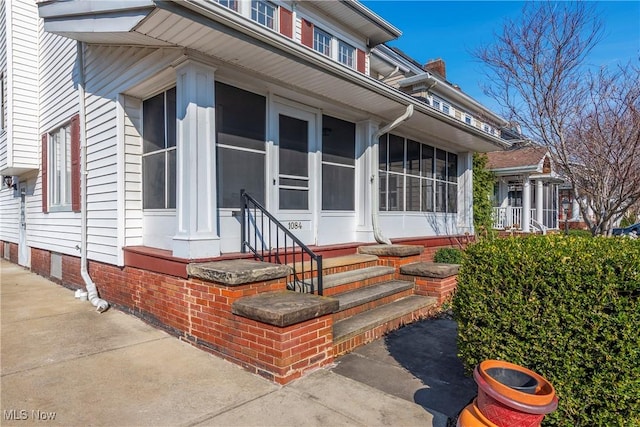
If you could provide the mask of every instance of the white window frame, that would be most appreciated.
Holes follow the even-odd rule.
[[[164,208],[144,208],[144,190],[145,186],[144,179],[144,170],[143,173],[143,181],[142,185],[143,195],[143,211],[147,212],[154,211],[175,211],[176,207],[169,207],[170,191],[170,185],[173,185],[173,189],[176,194],[176,205],[177,203],[177,181],[170,182],[169,177],[169,154],[172,150],[176,152],[176,160],[177,158],[177,134],[176,137],[176,145],[172,146],[166,146],[168,137],[167,104],[167,93],[172,89],[178,89],[174,86],[172,86],[143,100],[141,108],[141,116],[144,115],[144,109],[143,105],[146,100],[150,99],[159,94],[163,94],[163,104],[164,108],[163,112],[164,132],[164,137],[165,147],[161,149],[150,151],[145,153],[143,148],[142,158],[143,158],[160,153],[163,153],[165,161],[164,180]],[[144,127],[142,130],[142,135],[144,138]],[[177,172],[177,163],[176,165],[176,174]]]
[[[278,6],[270,2],[263,0],[251,0],[251,20],[263,26],[272,30],[277,31],[278,29]],[[273,15],[271,17],[267,12],[271,11]],[[267,25],[271,19],[272,25]]]
[[[72,206],[71,159],[71,123],[69,122],[48,133],[47,142],[48,146],[47,155],[48,168],[47,169],[48,181],[47,186],[49,211],[70,211]],[[65,172],[63,180],[63,171]]]
[[[239,8],[238,7],[239,0],[215,0],[216,2],[229,9],[238,12]]]
[[[334,37],[329,33],[321,29],[316,26],[312,29],[314,30],[313,37],[313,49],[318,52],[328,57],[332,58],[333,48],[332,46]],[[322,50],[319,45],[318,35],[322,36],[326,39],[327,43],[323,43],[322,47],[326,48]],[[326,49],[330,51],[327,54]]]
[[[356,48],[342,40],[338,39],[338,47],[337,51],[338,57],[338,62],[342,63],[350,68],[355,69],[357,60],[356,59]],[[343,56],[344,49],[348,49],[348,55],[344,55],[344,56],[347,59],[343,60]]]
[[[403,139],[404,151],[404,163],[403,172],[391,171],[389,165],[389,139],[387,139],[387,161],[384,169],[378,168],[378,173],[386,176],[385,189],[378,189],[381,205],[384,197],[385,199],[384,203],[385,209],[380,208],[381,212],[393,213],[414,213],[418,212],[444,214],[457,214],[458,210],[457,202],[454,211],[449,211],[449,190],[455,188],[456,196],[458,192],[458,185],[457,181],[448,181],[449,154],[459,155],[416,140],[420,145],[420,175],[411,174],[407,169],[407,144],[410,138],[400,137]],[[419,200],[420,206],[420,210],[407,210],[407,183],[410,178],[420,179]],[[396,176],[403,181],[402,192],[402,206],[397,206],[397,209],[390,209],[389,202],[389,195],[395,191],[390,189],[389,182],[391,176]],[[427,174],[422,169],[422,152],[427,147],[433,150],[433,159],[432,172]],[[443,151],[446,154],[445,159],[446,171],[444,179],[437,178],[436,174],[437,164],[437,150]],[[433,185],[433,191],[431,205],[433,210],[424,209],[422,188],[429,182]],[[441,194],[444,201],[444,210],[438,210],[438,184],[444,185],[444,192]],[[459,160],[456,160],[456,175],[458,172]],[[385,135],[389,138],[389,134]]]

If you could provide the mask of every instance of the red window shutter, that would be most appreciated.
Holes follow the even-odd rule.
[[[80,126],[79,115],[74,115],[71,120],[71,200],[72,210],[78,213],[81,209],[81,182],[80,159]]]
[[[287,9],[283,7],[280,7],[280,33],[286,37],[293,38],[293,16],[292,12]]]
[[[302,19],[301,42],[304,45],[308,47],[313,48],[313,31],[314,27],[312,23],[303,19]]]
[[[366,58],[365,56],[365,52],[359,49],[357,49],[357,70],[362,73],[366,73],[366,66],[365,62]]]
[[[42,144],[42,157],[41,159],[42,163],[41,167],[42,175],[42,209],[43,213],[48,213],[48,149],[48,134],[43,134],[41,138]]]

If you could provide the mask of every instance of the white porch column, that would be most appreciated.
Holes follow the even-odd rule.
[[[377,174],[378,156],[378,145],[372,145],[372,137],[379,128],[379,124],[369,120],[356,123],[356,193],[355,197],[356,201],[355,207],[356,211],[356,228],[355,235],[356,241],[369,242],[375,241],[372,222],[372,209],[370,193],[371,181],[372,175]],[[376,187],[375,191],[379,191]]]
[[[571,220],[574,221],[579,221],[580,219],[580,207],[577,199],[575,198],[576,197],[572,198],[572,205],[571,209],[572,211],[572,215]]]
[[[474,234],[473,213],[473,156],[471,152],[458,153],[458,204],[458,210],[457,214],[458,220],[458,233],[467,233]]]
[[[176,67],[177,95],[176,107],[177,125],[177,201],[176,205],[177,232],[173,239],[173,256],[191,259],[216,256],[220,255],[220,241],[217,226],[217,198],[216,175],[214,69],[190,59]]]
[[[523,189],[522,200],[523,204],[522,211],[522,221],[521,228],[523,232],[530,232],[530,222],[531,214],[530,216],[531,204],[531,185],[529,176],[523,176]]]
[[[543,224],[543,217],[544,219],[543,212],[543,189],[544,189],[542,180],[538,179],[536,182],[536,220],[539,224]]]

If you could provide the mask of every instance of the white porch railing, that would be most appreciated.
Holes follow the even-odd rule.
[[[507,229],[514,228],[521,229],[522,207],[513,207],[509,206],[507,207],[493,207],[493,227],[496,229]]]
[[[506,207],[493,207],[493,228],[502,230],[509,229],[513,229],[522,230],[522,207],[514,207],[508,206]],[[558,213],[556,209],[543,209],[542,225],[548,229],[558,229]],[[538,228],[538,225],[533,224],[533,221],[537,218],[536,209],[531,209],[530,212],[531,225]]]

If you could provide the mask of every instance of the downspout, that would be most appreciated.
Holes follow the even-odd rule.
[[[379,196],[378,173],[377,174],[378,165],[374,163],[374,156],[371,156],[372,163],[371,170],[375,171],[371,176],[370,180],[371,184],[372,222],[374,237],[378,243],[390,245],[391,241],[382,234],[382,231],[379,226]],[[411,104],[407,106],[405,113],[404,113],[389,124],[380,129],[372,135],[371,147],[377,145],[379,138],[384,134],[389,132],[411,117],[414,111],[414,106]]]
[[[78,86],[79,98],[80,132],[81,178],[81,276],[85,283],[88,294],[88,299],[98,312],[102,313],[109,308],[108,302],[100,298],[97,291],[97,287],[89,275],[88,271],[87,244],[87,156],[86,119],[85,93],[84,56],[84,42],[78,42],[77,49],[77,54],[79,70],[79,79]]]

